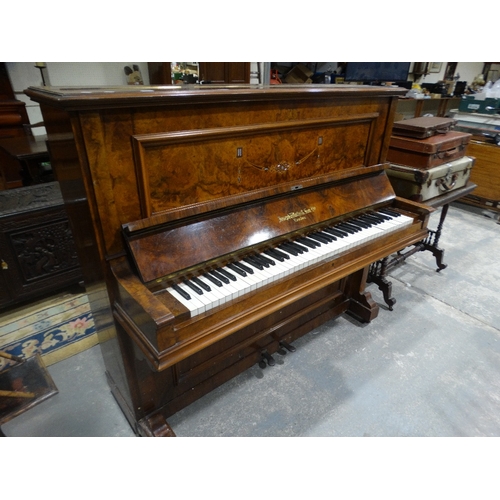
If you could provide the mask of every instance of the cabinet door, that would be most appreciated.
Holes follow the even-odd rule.
[[[250,83],[250,62],[244,62],[242,63],[226,63],[226,73],[227,83]]]
[[[172,84],[171,67],[171,62],[148,62],[148,70],[150,82],[151,85]]]
[[[250,82],[250,62],[199,62],[200,72],[200,79],[213,84],[242,84]]]

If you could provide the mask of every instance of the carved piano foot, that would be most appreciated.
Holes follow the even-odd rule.
[[[165,418],[160,412],[151,416],[146,417],[138,422],[138,434],[143,437],[176,437],[176,436],[173,430],[167,422]]]
[[[259,367],[263,369],[265,369],[267,365],[268,366],[274,366],[276,363],[275,359],[265,350],[261,352],[261,359],[259,362]]]
[[[430,244],[424,244],[424,246],[422,250],[426,250],[431,252],[435,258],[436,260],[437,269],[436,272],[439,272],[447,267],[447,266],[448,265],[443,263],[444,257],[444,253],[445,251],[434,245]]]
[[[443,263],[444,255],[444,250],[438,249],[440,248],[435,248],[435,251],[433,251],[433,254],[436,259],[436,263],[438,268],[435,272],[439,272],[447,267],[447,266],[448,265]]]
[[[352,297],[350,303],[348,310],[346,312],[359,320],[363,322],[369,323],[378,316],[379,308],[378,304],[373,300],[369,292],[364,292]]]

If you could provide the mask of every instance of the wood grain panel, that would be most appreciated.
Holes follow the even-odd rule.
[[[487,208],[495,206],[500,210],[500,147],[492,144],[488,144],[481,142],[471,141],[467,150],[467,154],[476,158],[476,162],[474,167],[471,172],[470,180],[478,186],[471,195],[463,200],[467,202],[469,199],[476,200],[474,204],[478,204]]]
[[[211,201],[287,182],[310,178],[330,172],[350,169],[366,165],[371,147],[373,125],[379,116],[376,112],[345,117],[336,117],[328,119],[294,121],[276,124],[263,124],[240,127],[225,127],[153,134],[135,135],[133,139],[142,216],[146,218],[180,206]]]

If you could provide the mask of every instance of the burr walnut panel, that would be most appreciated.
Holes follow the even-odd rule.
[[[276,124],[263,124],[240,127],[225,127],[153,134],[137,135],[133,138],[142,217],[147,217],[188,204],[202,203],[284,183],[318,176],[330,172],[365,166],[372,136],[373,124],[379,115],[374,113],[338,118],[295,121]]]

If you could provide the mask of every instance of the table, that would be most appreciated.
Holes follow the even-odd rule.
[[[434,208],[438,208],[442,207],[440,218],[436,230],[428,229],[428,236],[423,240],[413,245],[413,248],[404,252],[404,249],[394,254],[372,264],[370,268],[367,282],[376,283],[383,294],[384,300],[392,312],[396,300],[392,295],[392,283],[385,278],[389,271],[402,263],[409,257],[420,251],[429,251],[435,256],[437,267],[437,273],[448,266],[444,262],[444,250],[438,246],[442,230],[450,204],[455,201],[470,194],[477,186],[473,183],[469,181],[466,186],[425,201],[425,204]]]

